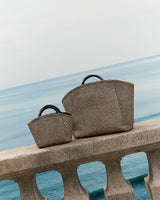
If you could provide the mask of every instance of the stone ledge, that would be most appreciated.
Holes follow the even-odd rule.
[[[104,157],[116,155],[124,155],[141,151],[148,151],[152,149],[157,148],[160,144],[160,119],[156,119],[147,121],[144,122],[136,123],[131,131],[125,132],[102,136],[93,137],[81,139],[76,139],[69,143],[46,148],[40,149],[35,145],[24,147],[14,149],[0,152],[0,180],[11,179],[22,173],[36,173],[45,171],[53,169],[57,170],[63,164],[74,162],[79,164],[93,161],[100,160]]]

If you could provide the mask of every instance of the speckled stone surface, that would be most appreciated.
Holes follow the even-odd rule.
[[[20,190],[21,200],[48,200],[48,198],[43,197],[40,193],[37,186],[36,181],[35,175],[30,175],[26,176],[28,175],[25,176],[17,177],[15,181],[17,182]]]
[[[159,148],[160,142],[160,119],[155,119],[157,120],[153,120],[135,124],[134,128],[131,131],[119,133],[111,135],[100,136],[73,140],[72,142],[60,145],[56,145],[51,147],[40,149],[35,145],[23,147],[5,151],[0,152],[0,181],[13,176],[12,175],[13,173],[28,172],[32,169],[32,171],[43,171],[52,169],[56,169],[63,164],[71,161],[72,162],[82,163],[99,160],[105,156],[112,157],[111,154],[119,154],[124,155],[141,151],[153,150],[151,149],[155,148]]]
[[[104,188],[106,199],[116,199],[121,200],[125,195],[126,199],[134,200],[134,194],[131,185],[126,182],[123,177],[121,171],[119,164],[118,164],[121,157],[127,154],[143,151],[147,153],[149,162],[149,167],[150,169],[148,178],[145,178],[147,189],[153,200],[157,200],[160,199],[160,165],[159,161],[160,141],[160,119],[154,119],[146,122],[136,123],[134,127],[131,131],[119,133],[111,135],[100,136],[73,140],[72,142],[68,143],[40,149],[35,145],[24,147],[14,149],[0,152],[0,180],[10,179],[16,181],[18,176],[20,178],[19,185],[24,185],[20,187],[21,193],[23,193],[23,188],[29,192],[31,188],[36,191],[35,181],[30,179],[31,175],[48,170],[58,170],[62,175],[65,187],[69,188],[64,190],[64,200],[73,200],[75,199],[89,200],[88,192],[82,188],[78,178],[76,169],[80,164],[95,161],[102,161],[106,166],[107,174],[109,171],[109,181],[106,185]],[[114,182],[116,176],[121,184],[123,182],[121,190],[116,193]],[[70,192],[74,187],[78,188],[75,194]],[[73,173],[67,173],[70,168]],[[37,200],[42,200],[39,196]],[[22,200],[28,200],[27,197]],[[119,195],[114,197],[113,194]],[[111,186],[107,185],[109,182]],[[67,174],[70,176],[67,178]],[[79,196],[76,198],[76,194]],[[110,170],[112,167],[113,171]]]
[[[104,189],[104,193],[105,197],[106,200],[136,200],[134,191],[130,183],[131,182],[126,181],[123,176],[120,163],[121,159],[121,157],[114,157],[116,158],[108,159],[107,158],[102,162],[105,164],[107,175],[107,182],[103,189]]]
[[[64,187],[64,195],[62,196],[62,200],[88,200],[90,199],[88,190],[84,189],[79,180],[78,174],[77,171],[78,165],[74,165],[74,163],[67,165],[63,168],[60,168],[58,171],[61,173],[63,181]]]
[[[145,182],[146,188],[149,194],[152,199],[152,200],[156,200],[160,199],[160,149],[156,150],[152,150],[147,152],[147,155],[149,163],[149,173],[147,177],[145,178]]]

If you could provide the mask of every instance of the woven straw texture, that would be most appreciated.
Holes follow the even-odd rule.
[[[37,145],[40,149],[42,147],[52,146],[56,144],[60,144],[64,143],[69,142],[72,140],[72,123],[73,121],[72,116],[60,113],[55,113],[51,114],[48,114],[37,118],[28,123],[29,128]]]
[[[86,84],[73,89],[66,94],[62,100],[63,105],[65,110],[73,115],[73,133],[76,138],[81,138],[91,136],[101,135],[119,132],[127,131],[133,128],[134,118],[134,84],[126,82],[117,80],[104,80],[100,81]]]

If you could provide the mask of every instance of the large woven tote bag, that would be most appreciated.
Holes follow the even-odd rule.
[[[81,85],[81,86],[75,88],[70,91],[66,94],[62,100],[63,105],[66,111],[73,115],[73,135],[77,138],[81,138],[91,136],[101,135],[119,132],[127,131],[133,128],[134,118],[134,85],[131,83],[118,80],[103,80],[100,76],[96,75],[89,75],[85,77]],[[100,79],[100,81],[93,82],[85,84],[85,81],[91,77],[96,77]]]

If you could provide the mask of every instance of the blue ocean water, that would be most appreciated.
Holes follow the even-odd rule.
[[[0,151],[34,144],[34,141],[27,126],[27,123],[37,116],[40,108],[47,104],[53,104],[57,106],[63,111],[63,107],[61,101],[64,95],[71,89],[80,85],[84,77],[89,74],[94,73],[99,75],[106,79],[117,79],[131,82],[135,84],[135,122],[137,122],[160,117],[160,56],[156,56],[138,60],[100,68],[92,70],[65,76],[22,86],[8,89],[0,91],[0,125],[1,129],[0,134]],[[124,177],[131,182],[135,191],[137,200],[147,200],[151,199],[146,191],[143,179],[148,173],[148,162],[145,153],[141,152],[123,157],[121,164]],[[104,200],[103,187],[107,180],[105,169],[103,164],[99,162],[95,162],[82,165],[78,168],[79,177],[82,184],[90,193],[91,199]],[[37,175],[37,183],[41,193],[50,199],[60,200],[63,193],[63,184],[61,176],[57,171],[50,171],[38,174]],[[20,200],[20,196],[17,184],[13,181],[6,180],[0,182],[0,200]]]

